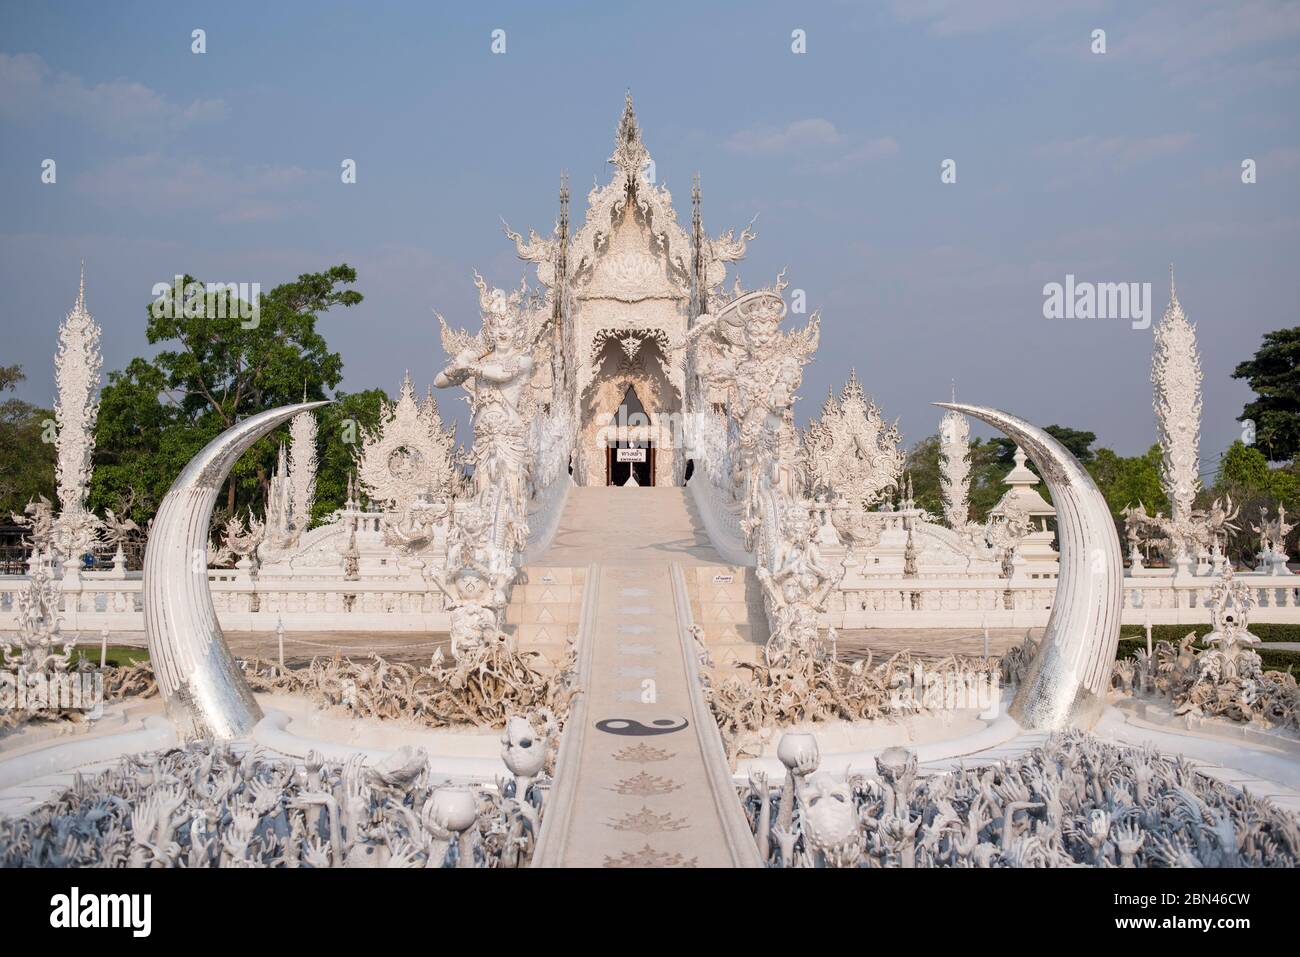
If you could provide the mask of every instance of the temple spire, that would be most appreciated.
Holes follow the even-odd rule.
[[[634,108],[631,94],[629,89],[626,94],[625,107],[620,119],[616,137],[615,151],[609,160],[630,177],[636,176],[646,165],[649,160],[649,155],[643,143]]]
[[[1194,498],[1199,490],[1199,437],[1202,408],[1202,373],[1194,328],[1187,318],[1177,298],[1172,264],[1170,270],[1171,301],[1154,329],[1151,378],[1153,386],[1153,402],[1162,452],[1161,484],[1170,503],[1168,536],[1176,569],[1187,570],[1195,557],[1196,542],[1193,515]]]
[[[98,393],[102,360],[100,349],[101,330],[85,307],[84,264],[83,260],[76,305],[59,327],[58,348],[54,362],[57,393],[54,409],[57,426],[55,442],[55,484],[60,512],[54,523],[54,549],[64,559],[75,564],[95,542],[100,523],[86,506],[95,445],[95,429],[99,407]]]

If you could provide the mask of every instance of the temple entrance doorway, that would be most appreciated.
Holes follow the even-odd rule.
[[[606,484],[616,486],[630,485],[647,486],[654,486],[654,460],[655,450],[651,442],[628,442],[612,442],[607,448]]]
[[[650,434],[651,420],[635,388],[628,384],[615,415],[612,429],[606,436],[606,486],[653,486],[655,482],[655,446]]]

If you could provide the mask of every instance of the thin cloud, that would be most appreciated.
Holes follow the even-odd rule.
[[[91,85],[75,74],[55,71],[40,55],[32,53],[0,54],[0,118],[24,121],[51,115],[68,117],[119,134],[132,134],[145,130],[179,130],[224,119],[228,112],[225,103],[218,99],[197,99],[184,104],[175,102],[143,84],[122,78]]]
[[[725,145],[732,152],[747,154],[774,155],[795,153],[810,161],[810,168],[820,172],[832,173],[839,172],[897,153],[899,148],[895,139],[887,136],[860,141],[841,133],[831,121],[820,117],[799,120],[780,127],[760,127],[739,131],[728,138]]]
[[[780,153],[797,149],[838,144],[843,138],[833,123],[823,118],[810,118],[792,122],[783,127],[764,127],[740,131],[729,137],[726,143],[727,148],[734,152],[757,153]]]
[[[1060,0],[1047,4],[1039,0],[984,0],[978,4],[966,0],[895,0],[891,7],[895,19],[903,23],[918,22],[925,23],[933,34],[944,36],[952,36],[990,32],[1075,11],[1098,9],[1101,5],[1097,0]]]
[[[282,218],[292,207],[291,194],[311,178],[307,170],[293,166],[256,166],[236,167],[214,164],[198,158],[176,159],[152,153],[112,160],[78,177],[74,187],[101,206],[112,209],[125,208],[152,214],[166,214],[182,211],[206,213],[222,223],[265,222]]]
[[[899,146],[895,139],[889,136],[869,140],[849,150],[839,157],[818,164],[819,169],[826,172],[839,172],[857,167],[876,160],[891,156],[899,152]]]
[[[1159,157],[1179,153],[1194,141],[1196,135],[1186,132],[1139,137],[1126,137],[1118,136],[1104,137],[1091,134],[1079,137],[1042,144],[1034,152],[1043,159],[1085,162],[1091,165],[1104,165],[1112,167],[1127,167]]]

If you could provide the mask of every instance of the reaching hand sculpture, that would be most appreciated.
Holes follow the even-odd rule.
[[[516,780],[514,796],[488,787],[438,784],[423,750],[406,747],[366,766],[357,755],[340,765],[310,751],[301,763],[262,753],[236,754],[220,743],[194,741],[185,747],[123,758],[96,775],[89,775],[24,816],[0,818],[0,867],[349,867],[458,868],[527,866],[544,820],[546,787],[528,787],[539,775],[552,740],[549,733],[525,738],[531,722],[513,717],[503,758]]]
[[[1082,732],[1051,734],[1044,744],[1009,761],[918,776],[916,753],[902,748],[888,748],[877,757],[874,777],[850,774],[840,778],[805,766],[792,771],[779,791],[758,774],[737,789],[765,864],[772,867],[1016,867],[1293,866],[1300,856],[1300,829],[1282,807],[1192,771],[1186,764],[1148,751],[1116,747]],[[782,803],[773,823],[774,797]]]

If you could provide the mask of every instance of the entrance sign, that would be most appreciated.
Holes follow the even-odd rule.
[[[622,463],[644,463],[647,459],[646,455],[647,451],[645,448],[618,448],[616,451],[616,461]]]

